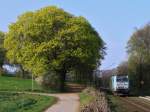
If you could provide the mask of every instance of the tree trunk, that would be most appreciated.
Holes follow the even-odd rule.
[[[66,70],[62,69],[64,70],[61,70],[60,75],[60,91],[63,91],[61,92],[65,91],[65,87],[66,75]]]
[[[142,56],[140,57],[139,70],[139,90],[141,95],[143,91],[142,88],[143,90],[143,83],[142,85],[143,77],[143,65]]]
[[[25,76],[25,72],[22,66],[23,65],[20,65],[21,73],[21,78],[27,78]]]

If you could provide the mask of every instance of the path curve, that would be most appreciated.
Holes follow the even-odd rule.
[[[58,98],[58,102],[57,103],[53,105],[44,112],[79,112],[79,108],[80,104],[79,102],[79,98],[78,94],[74,93],[68,93],[66,94],[50,94],[50,96],[53,96]]]

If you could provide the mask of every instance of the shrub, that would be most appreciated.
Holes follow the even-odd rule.
[[[50,72],[52,73],[49,73],[43,76],[41,76],[37,78],[36,79],[37,83],[43,86],[44,87],[49,88],[49,87],[53,89],[54,88],[55,89],[59,89],[60,85],[60,81],[58,80],[60,80],[58,75],[54,72]]]
[[[0,66],[0,76],[4,74],[4,72],[2,68]]]

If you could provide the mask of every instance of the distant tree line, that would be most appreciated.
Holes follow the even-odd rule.
[[[136,30],[133,34],[128,42],[127,48],[129,56],[128,65],[129,69],[129,73],[131,81],[131,85],[134,91],[139,93],[142,94],[146,93],[150,93],[150,60],[150,24],[148,24],[142,28]]]
[[[136,30],[132,35],[127,44],[128,60],[124,62],[121,63],[117,68],[117,74],[120,75],[129,75],[130,81],[130,86],[131,92],[138,94],[150,94],[150,59],[150,24],[148,24],[143,27],[144,28],[136,29]]]

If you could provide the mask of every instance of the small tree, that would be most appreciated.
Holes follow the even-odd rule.
[[[60,88],[64,91],[64,85],[66,77],[66,73],[71,69],[84,71],[89,70],[91,71],[95,69],[100,62],[100,61],[104,56],[104,43],[98,34],[84,17],[76,17],[68,13],[63,10],[56,7],[46,7],[41,9],[34,12],[29,12],[25,13],[18,18],[17,22],[10,25],[9,30],[6,36],[5,43],[5,47],[7,50],[7,56],[10,61],[15,58],[16,61],[23,66],[24,69],[34,74],[34,76],[44,75],[54,71],[58,76],[60,80]]]

